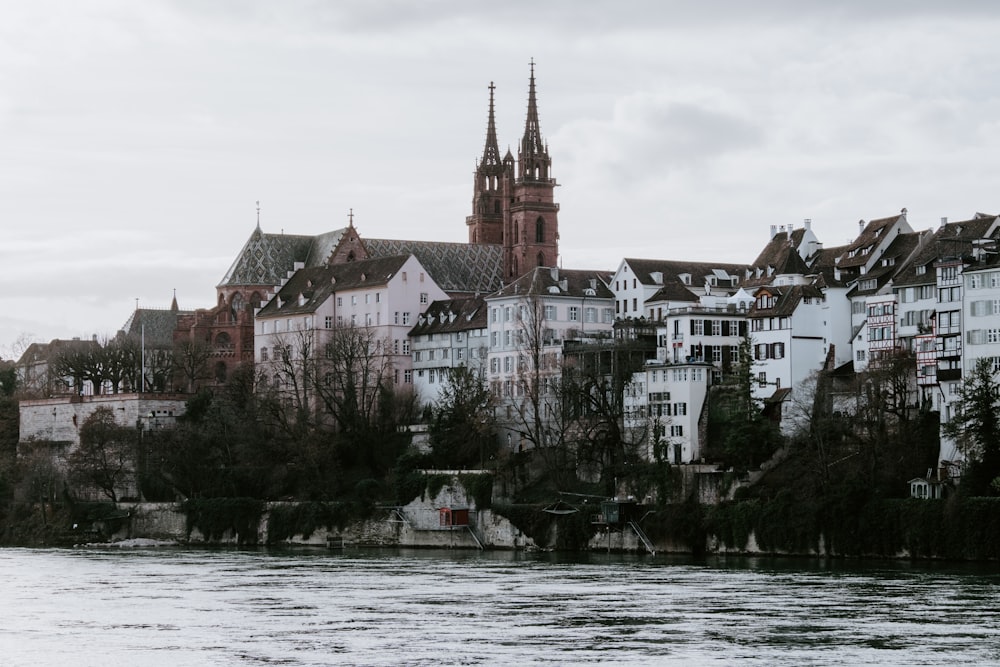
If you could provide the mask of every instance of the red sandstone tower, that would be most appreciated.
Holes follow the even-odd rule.
[[[537,266],[558,266],[558,204],[554,202],[555,179],[551,177],[551,157],[540,133],[533,62],[532,61],[527,114],[524,134],[520,143],[516,168],[510,150],[501,160],[497,143],[494,110],[494,85],[490,83],[490,102],[486,143],[483,155],[476,169],[473,200],[473,215],[467,217],[470,243],[500,244],[503,248],[503,270],[505,280],[510,281]]]

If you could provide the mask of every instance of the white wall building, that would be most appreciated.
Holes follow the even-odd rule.
[[[423,313],[417,317],[417,323],[410,332],[414,389],[421,404],[426,405],[435,403],[439,399],[441,390],[449,383],[451,370],[458,367],[465,367],[481,375],[484,381],[489,349],[489,337],[487,327],[487,305],[481,297],[436,301]]]

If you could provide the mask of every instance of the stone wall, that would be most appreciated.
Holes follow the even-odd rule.
[[[188,396],[173,394],[132,394],[73,396],[47,399],[25,400],[19,402],[20,426],[19,443],[35,440],[68,443],[70,450],[79,444],[79,429],[83,422],[100,407],[109,407],[114,413],[118,424],[134,427],[140,426],[146,431],[172,427],[177,416],[183,414]]]

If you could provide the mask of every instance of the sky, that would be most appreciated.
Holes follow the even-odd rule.
[[[1000,6],[993,2],[615,1],[551,0],[547,2],[226,0],[0,0],[0,358],[16,357],[26,341],[114,335],[135,308],[168,308],[175,291],[182,310],[213,306],[216,287],[258,222],[266,233],[315,234],[346,226],[349,210],[362,237],[466,241],[475,165],[484,148],[490,81],[496,84],[496,121],[501,152],[516,148],[524,127],[530,61],[534,59],[541,129],[554,163],[563,267],[614,270],[624,256],[750,263],[768,240],[770,227],[813,221],[813,230],[827,247],[848,242],[860,221],[890,216],[905,207],[914,230],[1000,210]]]

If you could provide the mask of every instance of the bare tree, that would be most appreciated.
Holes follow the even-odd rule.
[[[211,355],[211,349],[205,341],[194,339],[185,339],[175,342],[172,357],[172,365],[173,369],[183,381],[187,392],[194,392],[199,381],[209,376],[208,361]]]
[[[132,472],[132,463],[134,456],[136,433],[134,429],[117,423],[114,413],[110,408],[102,406],[96,409],[80,426],[80,446],[70,454],[69,461],[71,479],[82,485],[95,487],[116,504],[119,499],[119,490],[123,488]]]

